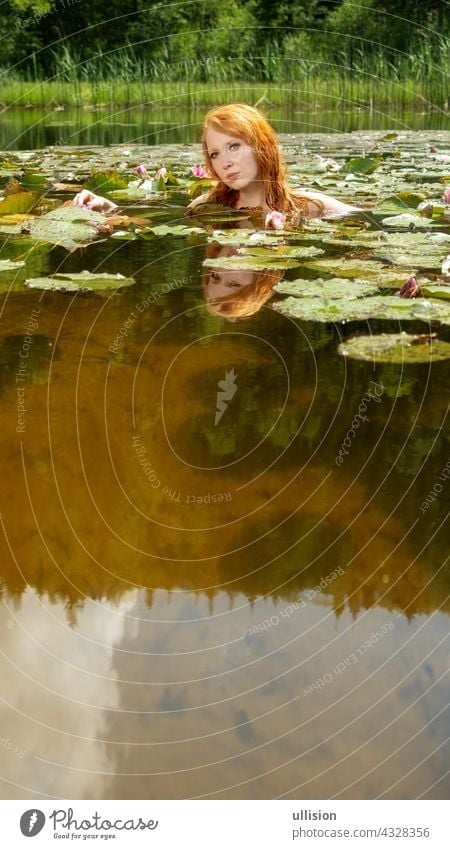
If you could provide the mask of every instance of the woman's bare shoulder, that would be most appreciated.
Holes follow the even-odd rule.
[[[311,191],[309,190],[297,189],[294,193],[298,196],[312,201],[317,200],[323,204],[324,208],[323,215],[343,215],[348,213],[361,211],[359,207],[353,206],[345,203],[337,199],[320,192]]]

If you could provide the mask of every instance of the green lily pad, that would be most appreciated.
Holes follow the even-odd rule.
[[[142,231],[137,231],[137,235],[143,235],[149,233],[151,233],[157,236],[165,236],[169,235],[180,236],[186,236],[194,234],[204,234],[205,232],[203,228],[193,226],[193,227],[182,225],[158,225],[151,227],[145,227]]]
[[[450,358],[450,343],[436,339],[424,340],[423,337],[402,332],[398,334],[390,334],[368,335],[354,337],[343,342],[338,347],[338,351],[342,356],[360,360],[364,360],[373,362],[404,363],[419,363],[445,360]]]
[[[323,249],[312,246],[298,246],[280,245],[269,247],[261,246],[257,246],[247,243],[247,245],[238,249],[237,254],[244,256],[252,256],[267,260],[270,264],[275,260],[285,258],[308,258],[314,256],[318,256],[324,253]]]
[[[109,290],[114,290],[133,285],[135,282],[133,278],[127,278],[120,274],[96,273],[92,273],[88,271],[83,271],[76,273],[59,273],[46,277],[30,278],[25,281],[26,286],[33,289],[45,290],[64,293],[83,292],[91,292]]]
[[[367,281],[355,279],[351,280],[343,278],[334,278],[327,280],[320,278],[315,280],[301,279],[297,279],[293,281],[284,281],[279,283],[274,286],[274,291],[283,294],[299,297],[319,297],[325,299],[359,298],[374,295],[379,293],[379,287],[375,284]]]
[[[42,174],[30,172],[31,173],[24,173],[20,178],[20,182],[22,186],[26,189],[31,192],[36,192],[42,194],[45,190],[48,184],[46,177]]]
[[[386,213],[390,214],[401,213],[408,209],[416,209],[419,204],[425,200],[425,195],[411,192],[399,192],[380,201],[373,210],[374,213]]]
[[[432,219],[426,218],[414,213],[404,213],[383,219],[381,222],[383,226],[390,227],[414,229],[426,229],[432,226],[436,223]]]
[[[442,259],[445,254],[445,250],[439,245],[429,243],[422,248],[418,246],[409,251],[407,247],[399,245],[395,247],[393,246],[386,250],[381,248],[380,254],[374,253],[374,259],[379,259],[385,262],[388,261],[393,265],[408,268],[414,267],[420,269],[438,272],[440,268]]]
[[[372,257],[375,260],[405,267],[413,267],[430,270],[438,270],[442,259],[450,243],[450,235],[445,233],[428,234],[422,231],[386,233],[379,231],[354,236],[349,239],[333,237],[327,237],[323,240],[325,244],[357,246],[370,248],[374,251]]]
[[[362,174],[366,175],[374,172],[380,165],[380,161],[369,157],[356,157],[358,158],[353,158],[347,161],[341,169],[343,173]]]
[[[23,224],[3,224],[0,218],[0,235],[15,236],[21,236],[22,232]]]
[[[330,299],[290,297],[273,305],[274,309],[289,317],[323,322],[354,321],[372,319],[380,319],[400,321],[409,320],[440,321],[445,324],[450,324],[450,306],[437,300],[413,299],[404,299],[394,296],[376,296],[361,298]]]
[[[208,236],[208,242],[221,245],[232,245],[273,246],[278,245],[285,240],[287,236],[293,235],[298,237],[298,233],[289,234],[284,231],[255,231],[241,228],[242,229],[224,230],[215,230],[212,234]]]
[[[71,206],[64,206],[51,211],[40,217],[27,222],[26,229],[22,227],[22,232],[27,232],[33,239],[63,246],[71,252],[82,245],[87,245],[99,238],[98,226],[107,222],[107,217],[102,214],[88,209]]]
[[[337,277],[349,278],[350,279],[359,278],[375,282],[376,281],[378,286],[384,286],[393,287],[401,285],[405,282],[403,273],[399,270],[387,268],[380,262],[374,260],[348,259],[344,257],[329,259],[320,259],[305,263],[305,267],[311,268],[323,273],[326,272],[330,273]]]
[[[23,214],[28,212],[35,206],[41,195],[33,192],[25,191],[13,194],[0,201],[0,216],[15,214]]]
[[[429,283],[425,285],[421,284],[421,291],[424,296],[428,298],[450,299],[450,285],[434,284]]]
[[[21,267],[25,266],[25,261],[13,261],[9,259],[4,260],[0,259],[0,273],[9,271],[17,269]]]
[[[214,259],[205,259],[202,264],[207,267],[217,268],[262,271],[266,269],[284,269],[292,267],[296,267],[302,263],[297,259],[278,258],[275,256],[261,258],[252,256],[241,256],[235,255],[230,257],[222,257]]]
[[[86,188],[101,195],[107,192],[114,191],[127,188],[129,182],[128,178],[112,170],[106,171],[93,171],[90,177],[86,184]]]
[[[238,210],[218,204],[206,203],[195,207],[194,209],[190,211],[190,214],[196,218],[207,219],[207,221],[222,222],[230,222],[250,219],[249,218],[249,211],[242,210]],[[259,216],[262,217],[262,211]]]

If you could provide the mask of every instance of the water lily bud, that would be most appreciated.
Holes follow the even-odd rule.
[[[445,202],[450,204],[450,186],[448,187],[446,187],[443,194],[443,199]]]
[[[136,167],[135,172],[138,176],[144,179],[148,176],[147,170],[146,170],[145,166],[140,164]]]
[[[167,168],[163,166],[155,173],[155,179],[163,179],[165,182],[167,173]]]
[[[265,228],[268,229],[280,230],[284,228],[286,220],[286,215],[281,212],[276,211],[272,211],[266,215],[265,222]]]
[[[421,291],[416,279],[413,275],[407,281],[401,288],[397,294],[401,297],[406,298],[413,298],[417,297],[421,295]]]

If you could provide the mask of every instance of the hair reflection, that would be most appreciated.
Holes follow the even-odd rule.
[[[261,308],[273,296],[273,288],[276,283],[280,282],[283,276],[283,271],[266,269],[262,272],[218,267],[206,268],[202,281],[208,312],[220,316],[230,321],[245,319],[257,313]],[[232,247],[209,246],[206,256],[210,259],[229,257],[237,254],[237,249]]]

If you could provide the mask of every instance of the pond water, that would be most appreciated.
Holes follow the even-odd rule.
[[[181,106],[175,109],[161,108],[118,107],[112,112],[105,107],[78,109],[50,105],[46,108],[35,107],[29,109],[8,107],[2,110],[0,124],[0,149],[26,149],[39,148],[49,145],[106,145],[122,143],[155,144],[194,143],[198,140],[205,109],[191,109]],[[366,107],[326,111],[309,109],[299,104],[298,108],[280,108],[263,104],[267,116],[280,133],[312,133],[347,132],[369,130],[438,130],[449,129],[448,115],[440,109],[421,111],[417,110],[401,112],[384,109],[370,109]]]
[[[3,293],[1,344],[2,535],[0,629],[2,693],[1,788],[2,798],[303,798],[446,798],[448,567],[449,432],[446,423],[450,385],[449,361],[406,364],[347,359],[337,354],[338,343],[358,333],[400,331],[400,321],[338,322],[301,321],[272,308],[284,296],[276,295],[251,316],[231,322],[217,312],[202,262],[212,247],[205,234],[96,241],[81,249],[33,250]],[[157,164],[199,162],[199,150],[184,146],[163,149],[72,151],[37,151],[33,168],[74,184],[85,181],[91,168],[127,159]],[[282,139],[303,180],[317,172],[317,154],[360,156],[380,142],[380,134]],[[23,279],[83,270],[124,274],[135,279],[134,286],[90,295],[26,289]],[[147,213],[157,223],[185,224],[182,191],[122,206],[135,216]],[[433,143],[444,151],[449,134],[395,139],[401,169],[425,170],[421,158]],[[362,182],[346,182],[348,197],[392,194],[388,168]],[[28,240],[3,232],[0,259],[22,257]],[[305,241],[335,258],[338,248],[326,242],[331,223]],[[288,267],[284,280],[318,276],[311,268]],[[430,333],[429,323],[417,319],[401,326],[409,332]],[[361,215],[364,232],[376,232],[380,218]],[[439,175],[424,184],[430,195],[443,190]],[[448,323],[432,327],[444,341],[449,339]],[[48,194],[59,201],[71,196],[60,188]],[[448,220],[441,219],[438,232],[449,234]],[[3,169],[20,171],[19,160]],[[399,279],[411,270],[400,264]]]

